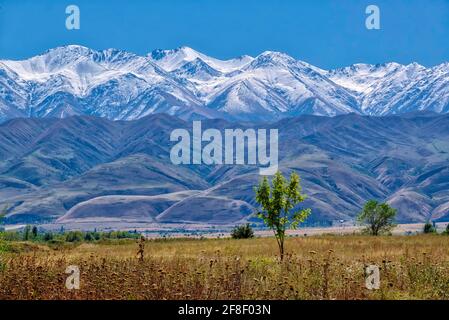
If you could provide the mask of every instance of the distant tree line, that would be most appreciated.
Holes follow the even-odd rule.
[[[67,243],[84,242],[90,242],[117,239],[136,239],[140,238],[140,234],[136,231],[111,231],[107,232],[89,231],[66,231],[62,228],[59,232],[55,232],[40,230],[35,226],[27,225],[23,230],[15,231],[0,231],[0,239],[6,241],[30,241],[37,242],[60,243],[69,242]]]

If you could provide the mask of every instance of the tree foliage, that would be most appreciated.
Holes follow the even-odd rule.
[[[31,227],[32,226],[28,225],[26,226],[25,227],[23,233],[23,240],[26,241],[30,240],[31,228]]]
[[[254,233],[249,223],[247,223],[247,224],[239,226],[237,226],[233,229],[231,233],[231,237],[234,239],[245,239],[252,238],[254,237]]]
[[[261,210],[257,213],[258,217],[262,219],[267,227],[273,230],[279,248],[281,260],[283,259],[284,253],[284,243],[286,230],[291,229],[296,229],[300,223],[304,222],[306,218],[310,215],[311,209],[298,209],[297,205],[305,200],[306,196],[302,194],[302,188],[300,182],[300,177],[295,173],[291,173],[289,182],[279,170],[274,176],[271,186],[266,176],[255,189],[257,203],[261,205]]]
[[[391,207],[386,203],[380,203],[375,200],[369,200],[365,205],[363,209],[358,216],[358,220],[361,224],[365,224],[366,226],[365,232],[371,235],[377,236],[378,235],[388,233],[395,227],[394,221],[397,211],[397,210]]]
[[[432,223],[428,221],[429,222],[426,222],[423,229],[423,233],[428,234],[435,233],[437,232],[436,229]]]

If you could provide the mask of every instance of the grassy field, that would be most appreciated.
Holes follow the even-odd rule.
[[[334,236],[292,237],[286,241],[287,256],[283,262],[278,261],[276,244],[274,238],[260,238],[245,240],[217,239],[189,240],[185,239],[161,240],[147,240],[145,244],[144,259],[140,261],[137,254],[139,246],[135,240],[120,240],[103,243],[84,243],[53,248],[35,243],[17,242],[0,244],[0,299],[449,299],[449,236],[433,235],[375,237],[347,235]],[[371,263],[381,267],[381,289],[370,291],[365,288],[364,268]],[[65,270],[68,265],[78,265],[81,271],[81,287],[78,291],[65,289],[66,274]]]

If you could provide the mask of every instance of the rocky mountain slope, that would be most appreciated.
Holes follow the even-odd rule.
[[[8,207],[8,222],[65,221],[111,219],[168,222],[229,224],[246,221],[255,208],[253,187],[260,179],[258,167],[245,165],[173,165],[170,160],[170,150],[174,143],[170,141],[170,132],[176,128],[191,129],[193,123],[165,114],[155,114],[131,121],[113,121],[93,116],[74,116],[61,119],[50,118],[36,119],[21,118],[9,120],[0,125],[0,208]],[[342,219],[352,220],[366,200],[374,198],[388,201],[399,210],[399,222],[422,222],[428,219],[449,220],[449,115],[428,112],[378,117],[351,114],[332,117],[304,115],[268,123],[230,122],[223,120],[206,120],[202,122],[203,128],[278,128],[280,168],[286,174],[293,170],[299,173],[308,198],[305,205],[312,208],[313,213],[308,222],[323,224]]]

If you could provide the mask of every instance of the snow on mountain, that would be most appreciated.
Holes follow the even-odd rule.
[[[267,51],[258,56],[249,64],[242,68],[241,72],[233,76],[218,86],[218,90],[207,98],[207,106],[216,109],[221,110],[237,118],[254,119],[272,119],[284,115],[294,115],[306,113],[311,113],[319,115],[334,115],[342,113],[357,112],[355,99],[343,89],[323,76],[308,64],[298,61],[283,53]]]
[[[29,94],[30,88],[27,82],[20,78],[20,76],[6,65],[0,61],[0,121],[2,118],[10,118],[24,116],[26,111],[29,98]]]
[[[87,114],[110,118],[127,120],[139,118],[152,113],[164,112],[187,119],[198,118],[223,118],[239,120],[269,120],[302,114],[331,115],[351,113],[383,115],[422,110],[449,112],[449,63],[427,68],[415,63],[405,65],[390,63],[376,65],[358,64],[343,68],[327,71],[295,59],[283,53],[268,51],[254,57],[245,56],[225,61],[213,58],[187,47],[170,50],[155,50],[146,56],[140,56],[129,52],[113,49],[98,51],[81,46],[71,45],[52,49],[42,54],[23,61],[0,60],[0,120],[24,116],[47,117],[63,117],[75,114]]]
[[[201,104],[190,91],[184,88],[182,84],[154,63],[149,58],[113,49],[101,51],[96,51],[80,46],[68,46],[51,49],[42,55],[23,61],[2,61],[3,65],[15,72],[29,87],[28,108],[27,114],[40,117],[56,116],[61,117],[76,114],[90,114],[107,117],[113,119],[132,119],[141,117],[153,112],[166,111],[170,108],[180,108],[195,107]]]
[[[425,110],[439,112],[448,112],[449,106],[449,64],[447,63],[431,68],[426,68],[416,63],[412,63],[408,65],[403,65],[395,63],[386,63],[388,64],[376,65],[357,64],[344,68],[330,71],[327,75],[332,81],[355,93],[362,113],[373,115],[384,115]]]
[[[396,63],[390,63],[383,65],[372,65],[359,63],[346,67],[329,71],[327,76],[336,83],[359,94],[369,91],[371,86],[378,81],[384,79],[387,74],[393,72],[402,66]]]
[[[172,72],[176,77],[193,81],[196,80],[199,82],[209,81],[213,79],[224,75],[221,72],[213,68],[199,58],[196,58],[195,60],[186,63],[177,69]]]
[[[172,50],[161,50],[159,49],[155,50],[149,55],[153,61],[165,70],[170,72],[179,68],[188,62],[191,62],[197,59],[199,59],[203,61],[213,68],[223,73],[231,72],[241,68],[245,65],[251,62],[254,58],[249,56],[245,56],[225,61],[213,58],[203,54],[191,48],[185,46]]]

